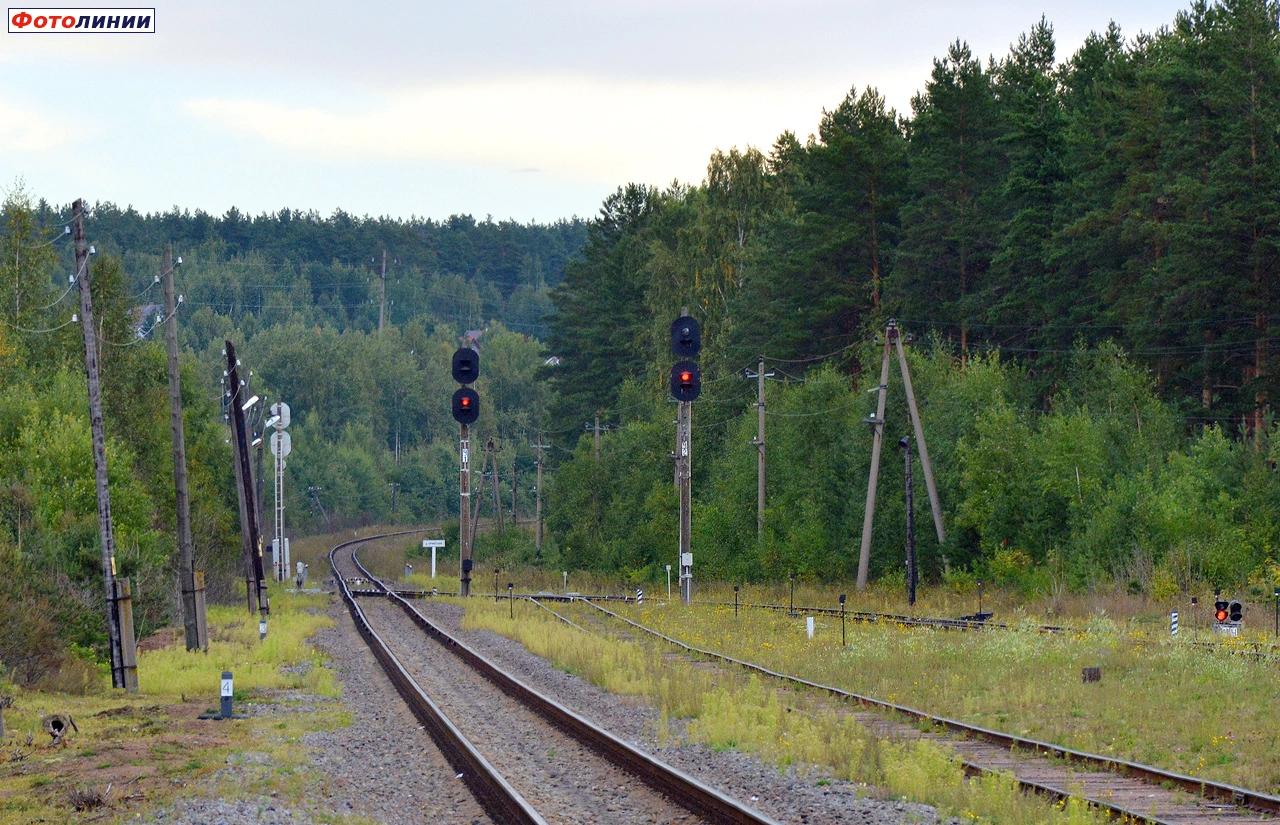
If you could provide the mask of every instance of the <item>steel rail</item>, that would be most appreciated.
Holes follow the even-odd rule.
[[[329,561],[339,588],[358,630],[397,690],[485,811],[498,823],[518,823],[522,825],[547,825],[546,821],[478,750],[465,737],[453,723],[416,683],[385,642],[373,629],[338,569],[335,557],[339,550],[373,540],[422,532],[415,530],[369,536],[338,544],[329,552]]]
[[[958,733],[1005,747],[1030,751],[1136,778],[1156,785],[1175,786],[1193,795],[1271,814],[1280,814],[1280,796],[1206,779],[1194,777],[1127,760],[1108,757],[998,731],[932,714],[913,708],[775,671],[758,664],[688,644],[584,599],[583,603],[635,628],[691,653],[730,663],[772,678],[799,685],[868,707],[890,711]],[[1141,821],[1158,822],[1149,815],[1091,798],[1089,802]],[[1059,797],[1072,795],[1059,790],[1019,779],[1021,785]]]
[[[776,825],[775,821],[681,771],[634,747],[551,698],[518,680],[476,651],[429,620],[407,600],[397,594],[369,572],[354,551],[351,559],[366,577],[387,591],[386,596],[398,605],[420,629],[506,693],[610,761],[691,812],[712,822],[734,825]]]

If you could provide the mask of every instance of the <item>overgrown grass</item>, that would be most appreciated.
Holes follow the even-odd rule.
[[[1115,624],[1097,619],[1087,631],[1045,637],[1028,626],[1006,632],[978,633],[950,632],[885,625],[848,624],[848,648],[841,648],[839,617],[816,616],[817,637],[807,640],[803,618],[763,611],[743,611],[736,619],[731,608],[670,605],[617,608],[638,621],[696,645],[761,663],[773,669],[993,728],[1275,793],[1280,787],[1280,720],[1273,709],[1280,704],[1280,670],[1276,666],[1167,640],[1136,647]],[[1087,666],[1102,667],[1101,683],[1083,684],[1080,671]]]
[[[272,611],[268,619],[268,633],[265,640],[259,641],[258,614],[249,614],[246,607],[210,606],[208,612],[210,642],[208,654],[192,655],[179,645],[141,653],[138,662],[140,691],[146,695],[172,697],[207,694],[216,697],[221,671],[233,672],[237,692],[265,689],[294,688],[325,696],[338,696],[339,690],[331,671],[323,667],[322,657],[305,641],[317,631],[334,623],[322,612],[328,598],[322,595],[284,594],[279,586],[272,584],[271,599]]]
[[[466,600],[465,628],[488,629],[519,641],[531,651],[611,692],[646,697],[659,709],[663,719],[688,718],[687,736],[714,749],[738,749],[755,753],[779,765],[820,766],[836,777],[885,789],[891,793],[937,806],[945,812],[981,822],[1016,822],[1031,825],[1082,825],[1106,820],[1077,802],[1059,807],[1019,793],[1012,777],[1000,776],[968,781],[953,751],[926,741],[898,744],[879,740],[852,717],[755,679],[741,677],[670,657],[666,651],[651,645],[586,634],[561,623],[534,606],[517,602],[515,619],[508,618],[508,605],[480,599]]]

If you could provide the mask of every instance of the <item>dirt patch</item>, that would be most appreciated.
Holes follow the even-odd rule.
[[[167,627],[156,631],[139,642],[137,647],[141,651],[153,651],[169,647],[175,647],[180,643],[185,645],[185,632],[183,628]]]
[[[62,746],[49,746],[45,734],[36,734],[27,746],[25,732],[5,753],[6,759],[0,759],[0,786],[27,796],[32,803],[60,816],[57,821],[76,822],[99,818],[107,808],[116,813],[138,807],[148,799],[169,794],[206,769],[219,767],[209,754],[231,744],[231,731],[218,722],[198,720],[197,716],[208,708],[202,703],[189,702],[185,704],[113,707],[77,720],[79,732],[71,734]]]

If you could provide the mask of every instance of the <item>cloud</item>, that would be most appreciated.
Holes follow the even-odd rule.
[[[186,112],[210,125],[310,157],[340,160],[450,161],[512,169],[533,168],[575,180],[613,183],[632,180],[663,184],[674,178],[700,181],[711,150],[750,143],[767,147],[782,129],[791,128],[803,135],[813,130],[824,106],[833,106],[847,91],[839,81],[807,81],[797,84],[674,83],[612,80],[552,75],[468,81],[387,94],[367,103],[305,105],[258,99],[205,97],[184,102]]]
[[[75,134],[66,118],[59,120],[47,116],[37,110],[0,99],[0,152],[21,152],[25,153],[44,152],[64,147],[73,141]]]

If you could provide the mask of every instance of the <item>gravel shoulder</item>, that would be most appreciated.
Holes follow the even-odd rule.
[[[460,629],[462,610],[458,606],[428,601],[414,604],[433,621],[467,643],[518,678],[636,746],[784,823],[859,823],[863,825],[888,825],[892,823],[939,823],[936,811],[925,805],[867,797],[867,788],[827,776],[816,770],[780,769],[739,751],[717,751],[673,737],[658,737],[663,723],[658,710],[637,698],[612,695],[576,676],[564,672],[515,641],[488,631],[469,631]]]
[[[285,691],[255,697],[237,706],[236,711],[271,730],[270,719],[318,711],[348,714],[351,723],[305,733],[298,744],[300,768],[283,768],[265,753],[245,749],[232,754],[207,785],[191,788],[188,796],[150,813],[145,821],[154,825],[306,825],[489,825],[490,820],[401,699],[357,632],[345,605],[335,596],[328,610],[336,626],[322,630],[311,640],[328,658],[342,688],[342,701]]]

